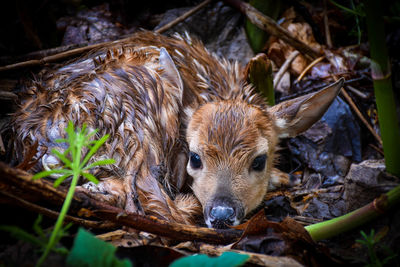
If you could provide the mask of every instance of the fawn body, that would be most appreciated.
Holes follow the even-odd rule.
[[[22,152],[38,141],[38,151],[36,157],[40,159],[32,171],[57,166],[58,162],[50,153],[51,148],[66,149],[54,141],[65,136],[64,130],[69,120],[80,126],[86,122],[91,129],[99,128],[98,137],[107,133],[111,136],[93,159],[114,158],[117,162],[111,166],[103,166],[91,171],[102,181],[97,185],[88,182],[83,188],[95,197],[131,212],[138,212],[181,223],[194,223],[196,216],[203,214],[206,224],[210,227],[222,228],[239,222],[262,202],[268,188],[287,182],[287,176],[273,169],[274,155],[279,138],[293,136],[305,130],[321,117],[339,91],[342,81],[319,92],[281,103],[271,108],[266,106],[263,99],[245,81],[242,70],[238,64],[225,61],[210,54],[199,41],[186,37],[176,36],[172,38],[144,31],[139,33],[129,42],[117,43],[92,52],[57,69],[42,71],[36,80],[26,84],[21,95],[20,107],[14,115],[10,125],[15,135],[13,142],[15,163],[22,160]],[[194,191],[186,190],[189,186]]]

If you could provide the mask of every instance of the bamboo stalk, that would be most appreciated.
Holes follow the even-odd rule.
[[[266,98],[269,105],[272,106],[275,104],[275,100],[274,89],[272,74],[272,65],[270,61],[265,54],[261,53],[251,59],[246,68],[245,75],[249,80],[256,88]]]
[[[350,230],[362,225],[384,213],[384,212],[393,207],[400,202],[400,186],[398,186],[393,189],[377,198],[372,202],[354,211],[339,217],[323,222],[307,226],[305,228],[309,233],[313,240],[316,241],[327,239]]]
[[[371,75],[373,79],[374,89],[383,144],[383,148],[385,156],[385,163],[388,172],[396,176],[400,176],[400,136],[399,119],[396,112],[396,106],[392,86],[390,64],[385,39],[385,32],[383,20],[383,13],[382,2],[377,0],[367,0],[365,2],[367,29],[370,46],[371,64]]]

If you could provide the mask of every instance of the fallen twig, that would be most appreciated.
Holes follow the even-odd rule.
[[[384,156],[384,154],[383,150],[371,143],[368,145],[375,150],[383,156]]]
[[[0,154],[3,155],[4,155],[6,151],[5,152],[5,148],[2,138],[1,134],[0,137]]]
[[[94,211],[95,215],[101,218],[108,219],[111,221],[116,222],[122,225],[134,228],[134,229],[151,233],[173,239],[174,240],[189,241],[200,241],[217,244],[228,244],[237,241],[240,237],[241,231],[232,229],[226,230],[221,230],[174,223],[170,223],[166,221],[158,219],[153,216],[143,216],[135,214],[126,214],[121,209],[115,208],[108,208],[108,210],[103,209]]]
[[[368,129],[378,142],[381,146],[382,144],[382,140],[380,136],[379,136],[368,122],[364,117],[352,99],[348,94],[344,87],[342,87],[341,93],[350,106],[357,115],[359,118]],[[333,76],[336,82],[337,78],[336,76],[335,76]]]
[[[323,9],[324,25],[325,31],[326,43],[328,47],[328,48],[332,48],[332,41],[329,26],[329,21],[327,13],[327,0],[324,0],[323,3]]]
[[[13,201],[13,203],[21,207],[32,211],[38,213],[42,214],[50,218],[55,219],[59,216],[59,212],[54,211],[49,209],[27,201],[22,198],[4,191],[0,189],[0,194],[4,195]],[[116,224],[108,221],[92,221],[79,218],[72,216],[68,215],[64,218],[66,222],[71,222],[75,224],[94,229],[111,229],[117,226]]]
[[[132,34],[125,38],[113,41],[103,42],[91,45],[70,50],[52,55],[44,57],[40,59],[35,59],[16,63],[0,67],[0,72],[17,69],[19,68],[30,67],[47,64],[48,63],[54,62],[74,56],[81,54],[90,50],[115,43],[124,42],[130,40],[134,34]],[[155,32],[159,33],[163,32],[184,20],[188,17],[192,15],[211,2],[213,0],[205,0],[205,1],[196,6],[173,21],[167,24],[155,31]]]
[[[369,97],[368,95],[364,93],[350,85],[348,85],[347,84],[346,89],[348,89],[353,93],[359,97],[363,99],[368,99]]]
[[[224,2],[234,7],[247,16],[248,19],[255,25],[261,29],[278,38],[282,40],[293,47],[300,52],[309,59],[312,60],[319,57],[319,53],[309,46],[301,41],[293,37],[291,33],[277,24],[274,20],[263,14],[249,4],[238,0],[224,0]]]
[[[206,0],[204,1],[195,7],[185,13],[174,20],[170,22],[156,30],[154,31],[157,33],[162,33],[171,28],[179,23],[183,21],[190,16],[196,13],[197,12],[212,1],[213,0]]]
[[[85,208],[89,210],[87,214],[116,223],[120,225],[127,226],[138,230],[155,234],[176,240],[194,240],[207,242],[217,244],[225,244],[235,242],[240,236],[242,232],[234,229],[224,230],[219,230],[168,222],[156,218],[152,216],[144,216],[136,214],[128,214],[122,209],[105,204],[90,197],[82,193],[76,193],[71,207],[75,212]],[[56,189],[48,182],[44,180],[32,180],[32,175],[24,171],[12,168],[4,163],[0,162],[0,176],[2,179],[0,183],[0,192],[9,192],[14,189],[20,192],[18,195],[21,196],[21,191],[28,197],[32,195],[37,195],[54,204],[60,205],[63,201],[66,195],[66,191],[62,189]]]
[[[273,83],[274,87],[276,87],[279,83],[282,77],[287,70],[294,59],[300,54],[299,51],[295,50],[290,54],[282,65],[277,73],[274,78]]]
[[[296,82],[300,82],[307,72],[318,63],[322,61],[325,57],[326,56],[322,56],[316,59],[307,66],[298,77],[296,80]]]

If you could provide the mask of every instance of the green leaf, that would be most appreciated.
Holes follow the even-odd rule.
[[[256,54],[262,51],[269,37],[268,33],[258,28],[258,27],[251,23],[249,19],[246,20],[245,29],[247,38],[252,49]],[[268,0],[250,0],[249,3],[251,5],[259,11],[273,19],[276,20],[281,12],[283,8],[282,1]]]
[[[94,130],[88,134],[86,135],[87,139],[89,139],[95,135],[98,131],[98,129],[96,129]]]
[[[365,16],[365,13],[363,13],[359,10],[354,10],[346,7],[342,5],[341,5],[333,0],[330,0],[330,2],[339,8],[349,13],[357,16],[361,16],[361,17]]]
[[[67,266],[92,267],[102,266],[106,267],[110,266],[117,267],[128,267],[132,266],[131,262],[126,259],[122,260],[118,259],[115,255],[116,247],[110,244],[98,239],[90,233],[81,228],[80,228],[76,237],[71,251],[67,259]]]
[[[97,178],[93,175],[90,173],[85,172],[81,172],[80,174],[90,181],[96,184],[100,183],[99,182]]]
[[[0,230],[3,231],[9,232],[11,235],[20,240],[22,240],[38,246],[43,247],[47,244],[35,236],[16,226],[8,225],[0,225]]]
[[[82,162],[80,166],[81,166],[82,169],[85,165],[94,154],[96,153],[100,146],[104,144],[109,137],[109,135],[107,134],[105,135],[94,143],[94,145],[92,146]]]
[[[53,174],[59,173],[63,173],[72,175],[72,171],[71,170],[63,169],[55,169],[53,170],[43,171],[35,174],[32,178],[32,180],[36,180],[44,177],[51,176]]]
[[[56,139],[55,142],[58,143],[68,143],[68,140],[66,139]]]
[[[85,170],[90,169],[96,166],[100,166],[105,165],[114,164],[116,161],[113,159],[103,159],[105,160],[100,160],[93,163],[92,163],[83,169]]]
[[[64,163],[66,167],[70,167],[72,163],[68,158],[67,158],[65,153],[62,153],[55,149],[53,149],[50,151],[54,154]]]
[[[208,267],[217,267],[222,266],[220,267],[230,266],[234,267],[235,266],[240,266],[246,262],[249,258],[249,255],[241,254],[233,252],[224,252],[221,256],[217,257],[210,257],[206,255],[202,254],[194,255],[181,258],[173,262],[169,267],[195,267],[199,266]]]
[[[68,174],[70,173],[66,174],[58,178],[57,179],[54,183],[53,185],[55,188],[59,186],[65,179],[71,176],[72,176],[72,174]]]
[[[45,240],[46,238],[43,230],[41,226],[40,225],[40,224],[42,220],[42,216],[43,215],[39,214],[33,225],[33,229],[34,231],[41,239]]]

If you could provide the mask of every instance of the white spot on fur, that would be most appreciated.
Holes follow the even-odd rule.
[[[268,154],[269,144],[267,139],[262,137],[261,136],[258,140],[256,147],[257,154],[256,155]]]
[[[284,129],[288,127],[288,125],[285,119],[281,118],[279,118],[275,120],[275,122],[276,126],[280,129],[281,133],[279,135],[280,138],[285,138],[289,137],[289,133],[283,131]]]
[[[287,124],[286,120],[282,119],[283,118],[278,118],[276,121],[276,126],[282,129],[283,129],[285,128]]]

